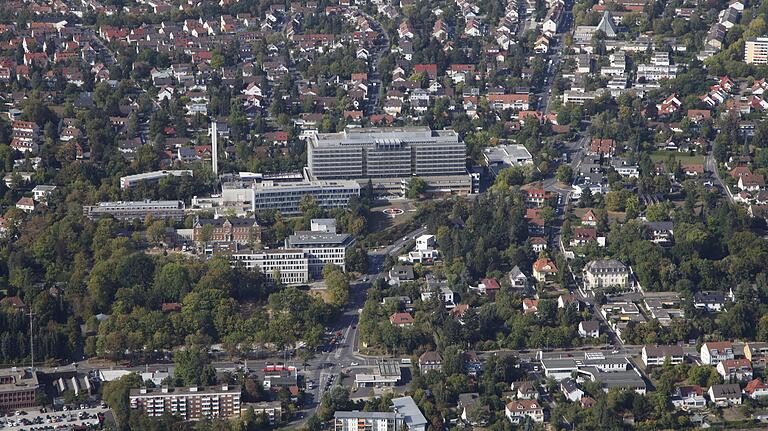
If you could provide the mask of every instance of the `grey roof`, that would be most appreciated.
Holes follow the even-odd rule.
[[[527,276],[520,270],[519,266],[516,265],[509,273],[509,277],[512,279],[516,278],[525,277],[527,280]]]
[[[571,393],[575,392],[580,389],[579,388],[576,382],[576,381],[571,378],[565,378],[561,383],[561,387],[563,391],[567,393]]]
[[[342,234],[318,232],[306,231],[298,231],[286,239],[286,248],[300,248],[303,246],[341,246],[349,244],[352,240],[352,237],[348,234]]]
[[[416,429],[421,426],[425,426],[428,422],[414,401],[412,397],[406,396],[407,397],[396,398],[392,399],[393,407],[396,411],[398,413],[405,415],[404,420],[409,429]]]
[[[231,218],[207,219],[198,219],[196,223],[202,226],[205,225],[223,226],[227,220],[234,227],[247,227],[258,226],[258,221],[254,218],[236,218]]]
[[[721,304],[725,302],[725,297],[722,293],[712,292],[696,292],[694,295],[694,302],[699,303],[717,304]]]
[[[475,393],[465,393],[459,394],[459,405],[466,407],[471,406],[479,402],[480,398],[479,393],[473,392]]]
[[[644,348],[648,357],[684,356],[684,351],[682,347],[677,345],[645,345]]]
[[[309,144],[316,147],[341,146],[364,146],[380,142],[384,143],[389,142],[395,143],[406,142],[412,145],[418,145],[436,140],[458,142],[458,134],[453,130],[433,130],[425,126],[413,126],[409,127],[369,128],[346,129],[337,133],[316,133],[309,140]]]
[[[725,397],[734,398],[738,396],[740,399],[741,395],[741,390],[739,384],[724,384],[722,385],[712,385],[710,389],[712,390],[714,397],[718,398]]]
[[[640,375],[635,370],[631,370],[615,372],[601,372],[593,367],[586,367],[584,371],[588,372],[594,376],[595,380],[600,382],[605,388],[625,388],[630,389],[647,387],[646,383]]]
[[[675,224],[671,221],[658,221],[650,222],[650,221],[643,224],[649,229],[655,231],[672,231]]]
[[[603,31],[608,38],[613,38],[617,36],[618,31],[614,23],[610,12],[606,10],[603,15],[603,16],[596,29]]]
[[[615,259],[601,259],[597,260],[594,260],[590,262],[585,266],[584,270],[594,273],[600,273],[615,272],[626,271],[627,267],[622,263]]]
[[[593,319],[594,320],[590,320],[582,321],[580,324],[582,328],[585,332],[591,332],[597,330],[599,330],[600,324],[599,326],[599,322]]]

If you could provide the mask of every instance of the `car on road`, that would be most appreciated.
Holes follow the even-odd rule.
[[[619,351],[621,350],[615,349],[610,353],[615,354],[617,354],[621,352]]]
[[[357,362],[351,362],[350,366],[357,366],[360,364]]]

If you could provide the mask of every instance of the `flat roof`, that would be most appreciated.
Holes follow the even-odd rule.
[[[297,247],[300,245],[341,245],[348,244],[352,237],[348,234],[342,234],[307,231],[298,231],[288,237],[286,241],[286,247]]]
[[[394,419],[396,418],[403,419],[404,415],[399,413],[391,412],[370,412],[360,411],[354,410],[356,411],[337,411],[333,414],[335,419],[354,419],[358,418],[373,419]]]
[[[397,412],[405,415],[405,422],[409,429],[415,429],[414,427],[424,426],[428,423],[426,419],[414,401],[412,397],[406,396],[407,397],[394,398],[392,399],[393,407]]]
[[[426,126],[407,126],[403,127],[361,128],[352,128],[336,133],[315,133],[310,138],[310,144],[315,147],[322,147],[368,145],[378,143],[386,144],[415,143],[429,143],[437,141],[448,142],[446,141],[458,142],[458,134],[453,130],[432,130]]]

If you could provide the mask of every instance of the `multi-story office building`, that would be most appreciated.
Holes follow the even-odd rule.
[[[282,182],[264,181],[260,183],[254,183],[252,189],[252,205],[253,211],[268,210],[272,209],[279,210],[282,214],[291,215],[300,214],[299,205],[305,196],[313,197],[320,208],[326,209],[341,208],[346,208],[351,197],[360,195],[360,185],[354,181],[337,180],[331,181],[305,181],[295,182]]]
[[[38,378],[37,373],[26,370],[7,369],[5,370],[0,370],[0,411],[9,411],[34,407],[38,405],[37,396],[37,392],[41,387]]]
[[[336,411],[334,414],[334,431],[398,431],[404,429],[404,415],[400,413],[390,412],[374,412],[352,411]]]
[[[630,287],[629,269],[624,264],[617,260],[613,259],[602,259],[590,261],[584,268],[583,273],[584,287],[587,289],[594,289],[608,287],[618,287],[623,288]]]
[[[161,179],[170,176],[175,176],[179,177],[187,175],[189,176],[193,176],[193,170],[163,170],[161,171],[155,171],[121,177],[120,180],[120,184],[121,188],[125,189],[134,187],[141,183],[156,183]]]
[[[744,61],[748,64],[768,64],[768,37],[756,37],[754,38],[747,38],[745,41]]]
[[[398,128],[368,128],[348,129],[338,133],[315,133],[307,140],[308,150],[308,174],[310,178],[321,180],[355,180],[363,184],[370,180],[377,189],[392,192],[402,192],[412,177],[417,176],[423,178],[431,192],[455,193],[470,193],[472,186],[471,178],[466,169],[466,146],[454,130],[432,130],[427,127],[402,127]]]
[[[317,278],[321,276],[323,268],[327,264],[333,264],[345,270],[346,250],[354,244],[354,238],[347,234],[340,234],[323,232],[303,231],[299,231],[285,239],[285,247],[289,249],[301,249],[306,253],[309,259],[309,269],[311,276]]]
[[[143,201],[133,201],[101,202],[96,205],[90,206],[83,206],[83,214],[88,218],[93,220],[108,216],[111,216],[119,220],[145,219],[149,216],[156,218],[170,219],[180,221],[184,218],[185,212],[185,204],[181,201],[154,201],[147,200]]]
[[[258,268],[268,277],[274,280],[278,275],[281,282],[287,284],[306,284],[309,280],[309,256],[305,251],[298,249],[277,249],[273,250],[265,250],[255,251],[251,250],[238,252],[231,254],[231,260],[232,264],[239,264],[248,269],[253,269]]]
[[[191,387],[180,387],[174,388],[165,386],[152,388],[131,389],[129,397],[131,408],[140,410],[148,416],[157,417],[167,414],[177,416],[185,420],[198,420],[202,419],[236,417],[241,414],[241,386],[221,385],[223,386]]]

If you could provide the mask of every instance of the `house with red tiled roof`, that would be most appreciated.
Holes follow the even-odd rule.
[[[414,322],[414,319],[410,313],[404,312],[397,312],[399,313],[394,313],[389,317],[390,323],[394,326],[405,327],[409,326],[413,326]]]
[[[524,313],[537,313],[538,311],[538,307],[539,301],[536,299],[529,299],[527,298],[522,300],[522,309]]]
[[[592,226],[596,226],[598,221],[598,219],[596,215],[592,209],[589,209],[581,218],[581,222],[583,225]]]
[[[659,115],[669,115],[675,112],[682,106],[682,102],[678,99],[675,93],[674,93],[669,96],[663,101],[657,105],[657,111]]]
[[[759,378],[755,378],[747,383],[743,391],[745,395],[752,399],[759,399],[768,397],[768,385],[762,382]]]
[[[541,257],[533,263],[533,277],[538,281],[543,282],[550,279],[556,275],[558,270],[554,262],[550,259],[545,257]]]

